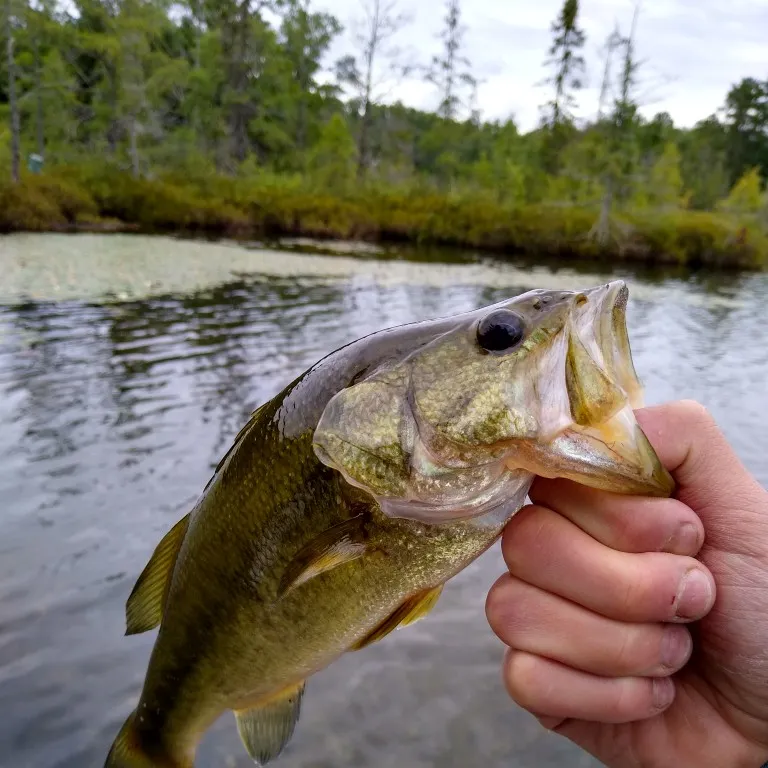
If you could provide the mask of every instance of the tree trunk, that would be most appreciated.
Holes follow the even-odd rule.
[[[358,152],[357,175],[358,180],[362,180],[366,173],[368,161],[368,143],[370,116],[370,103],[366,101],[361,121],[358,146]]]
[[[11,142],[11,173],[13,182],[18,183],[20,176],[20,123],[16,91],[16,81],[13,32],[12,23],[11,0],[6,0],[6,32],[7,42],[6,46],[8,81],[8,95],[10,114]]]
[[[374,0],[370,26],[370,34],[365,52],[365,82],[363,98],[363,110],[359,136],[357,175],[358,180],[363,180],[368,166],[369,138],[369,132],[371,116],[371,99],[373,87],[373,72],[375,56],[380,42],[380,0]]]
[[[117,151],[117,144],[121,131],[120,120],[118,114],[118,93],[117,76],[113,69],[110,65],[107,69],[110,84],[109,93],[109,102],[112,115],[112,119],[107,129],[107,139],[109,151],[111,155],[115,155]]]
[[[237,8],[234,17],[230,17],[223,30],[223,41],[225,50],[229,50],[227,75],[231,104],[229,112],[230,156],[236,163],[241,163],[247,158],[249,149],[248,123],[252,112],[252,106],[247,101],[247,92],[248,78],[247,59],[250,22],[250,4],[248,0],[243,0]]]
[[[34,35],[34,42],[35,71],[36,113],[36,133],[37,153],[42,158],[44,157],[45,149],[44,118],[44,110],[42,88],[42,65],[40,60],[39,45],[37,35]]]
[[[140,175],[140,162],[137,139],[137,122],[134,114],[132,114],[129,119],[129,126],[130,154],[132,173],[134,178],[138,178]]]

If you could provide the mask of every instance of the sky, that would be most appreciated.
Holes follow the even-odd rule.
[[[641,112],[648,117],[665,110],[678,126],[690,126],[716,112],[723,104],[729,87],[744,77],[768,78],[768,59],[765,41],[768,34],[768,0],[642,0],[637,24],[636,49],[642,65],[638,73]],[[538,85],[548,76],[544,64],[551,41],[550,25],[559,13],[563,0],[463,0],[461,17],[465,26],[464,53],[471,62],[473,74],[479,79],[478,104],[484,120],[513,118],[521,130],[531,130],[539,119],[539,106],[549,98],[547,87]],[[577,117],[592,118],[596,114],[603,67],[602,48],[617,21],[625,34],[630,28],[634,6],[633,0],[580,0],[580,25],[587,37],[583,52],[587,66],[586,86],[578,95]],[[445,13],[445,0],[396,0],[399,9],[408,13],[413,20],[398,35],[396,43],[422,64],[428,64],[432,55],[440,51],[439,35]],[[330,52],[330,61],[353,50],[352,23],[367,0],[316,0],[314,7],[332,12],[346,28]],[[410,106],[434,110],[438,99],[434,87],[413,78],[381,88],[390,91],[384,101],[399,100]]]

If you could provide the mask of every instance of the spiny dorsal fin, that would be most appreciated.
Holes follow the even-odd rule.
[[[426,616],[435,607],[443,588],[443,584],[431,589],[424,590],[409,598],[386,619],[364,637],[353,645],[350,650],[359,650],[380,640],[397,628],[409,625]]]
[[[126,635],[141,633],[157,627],[161,621],[164,602],[177,556],[188,527],[189,513],[176,523],[161,540],[137,581],[126,605]]]
[[[322,533],[302,548],[294,557],[285,570],[278,591],[278,599],[283,597],[293,589],[324,572],[363,556],[367,549],[365,536],[363,515],[359,515],[333,526]]]
[[[285,690],[264,705],[244,710],[235,711],[239,734],[250,757],[260,765],[264,765],[279,755],[292,736],[299,717],[305,684],[303,680],[299,685]]]

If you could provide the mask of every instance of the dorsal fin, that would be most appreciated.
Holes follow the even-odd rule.
[[[424,590],[409,598],[403,603],[387,618],[360,640],[353,645],[349,650],[359,650],[382,639],[397,628],[406,626],[419,620],[428,614],[435,607],[444,586],[440,585],[435,588]]]
[[[368,547],[365,541],[364,519],[362,514],[335,525],[325,530],[301,549],[287,566],[280,583],[278,591],[278,598],[282,598],[291,590],[322,573],[363,556],[366,552]]]
[[[163,607],[178,553],[187,530],[189,519],[189,513],[170,529],[157,546],[135,585],[126,605],[126,636],[151,630],[161,623]]]
[[[299,718],[305,683],[302,682],[283,691],[264,705],[242,710],[235,710],[238,731],[249,755],[258,765],[263,765],[278,756],[293,735],[295,725]]]

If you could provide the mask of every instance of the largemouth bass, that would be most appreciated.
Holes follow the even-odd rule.
[[[620,493],[669,496],[674,484],[633,417],[643,395],[632,362],[625,321],[628,287],[618,281],[580,292],[535,290],[483,309],[378,332],[347,345],[321,360],[253,414],[225,455],[192,511],[174,526],[157,546],[127,602],[127,635],[160,627],[137,708],[125,722],[105,762],[109,768],[183,768],[192,766],[198,741],[209,726],[227,710],[233,710],[243,742],[252,759],[262,765],[278,755],[292,736],[307,679],[346,652],[364,647],[423,616],[433,607],[445,583],[495,543],[507,522],[523,504],[534,475],[567,477],[588,485]]]

